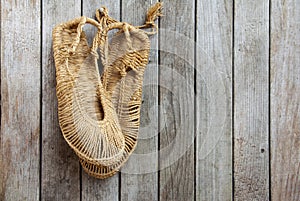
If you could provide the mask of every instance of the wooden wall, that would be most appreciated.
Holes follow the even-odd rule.
[[[118,1],[90,0],[85,1],[65,0],[27,0],[21,1],[1,0],[0,8],[1,24],[1,117],[0,154],[0,201],[31,200],[113,201],[122,200],[136,201],[168,200],[172,201],[203,200],[254,200],[299,201],[300,195],[300,0],[227,0],[164,0],[164,16],[159,21],[160,32],[151,38],[151,52],[145,78],[141,119],[140,139],[136,150],[121,172],[106,180],[97,180],[87,175],[81,168],[76,156],[63,139],[58,126],[55,73],[52,48],[52,30],[55,25],[81,15],[93,17],[96,9],[103,5],[109,8],[110,14],[117,19],[139,25],[144,22],[146,10],[157,0],[122,0]],[[84,29],[91,38],[95,30],[90,25]]]

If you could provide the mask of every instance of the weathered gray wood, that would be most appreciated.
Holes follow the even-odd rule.
[[[269,69],[268,65],[269,53],[269,1],[254,0],[256,1],[236,0],[235,3],[234,29],[234,106],[234,181],[235,183],[234,196],[236,200],[269,200],[269,153],[268,149],[269,145],[268,141],[269,109],[268,111],[269,99],[268,101],[269,92],[268,88],[269,82]]]
[[[87,175],[85,172],[82,172],[82,200],[93,201],[107,201],[105,200],[113,201],[117,201],[119,196],[119,183],[118,179],[119,177],[118,173],[112,177],[103,180],[97,179]]]
[[[119,196],[119,175],[118,173],[112,177],[104,180],[96,179],[89,176],[82,170],[82,200],[93,201],[107,201],[105,200],[113,201],[117,201]],[[120,18],[120,1],[91,0],[92,1],[83,1],[83,15],[89,17],[94,18],[96,9],[98,9],[102,6],[106,6],[108,8],[110,16],[114,17],[116,19]],[[95,28],[91,26],[87,26],[83,29],[86,31],[90,43],[96,32]]]
[[[160,150],[159,154],[160,176],[160,190],[159,192],[160,200],[194,200],[194,181],[195,175],[194,168],[194,136],[195,132],[194,125],[194,58],[194,37],[195,27],[194,23],[195,9],[194,1],[190,0],[185,1],[173,0],[167,0],[163,2],[165,6],[164,12],[164,16],[161,20],[160,37],[160,132]]]
[[[121,200],[128,201],[134,200],[153,201],[158,200],[158,159],[157,155],[158,149],[158,73],[158,35],[150,36],[151,42],[151,52],[147,69],[144,76],[143,99],[143,103],[141,109],[141,123],[137,147],[121,171]],[[145,23],[146,14],[148,9],[157,1],[153,0],[136,0],[134,1],[122,1],[122,21],[131,23],[135,25],[141,25]]]
[[[285,200],[296,201],[300,200],[300,104],[300,31],[299,27],[300,11],[300,2],[297,0],[288,0],[286,1],[276,0],[272,2],[271,17],[271,48],[272,46],[271,55],[271,157],[271,184],[272,200],[277,201]]]
[[[40,85],[41,62],[40,59],[41,52],[40,21],[40,1],[8,1],[2,0],[1,3],[1,118],[0,153],[1,157],[0,164],[0,200],[38,200],[40,195],[39,191],[40,149]]]
[[[65,22],[74,18],[80,16],[81,5],[79,1],[72,0],[62,1],[57,0],[53,1],[48,0],[43,2],[43,13],[42,20],[43,25],[42,62],[43,66],[42,70],[43,74],[42,79],[43,79],[42,88],[43,86],[42,96],[42,167],[42,200],[80,200],[80,171],[78,159],[76,155],[64,140],[60,130],[58,122],[57,109],[55,70],[52,48],[52,31],[55,25]]]
[[[151,37],[152,49],[144,83],[140,135],[137,149],[122,169],[121,173],[105,180],[95,179],[80,171],[78,159],[62,137],[58,124],[55,88],[55,71],[52,49],[52,30],[55,25],[80,15],[81,2],[73,0],[61,1],[15,1],[1,0],[0,8],[1,22],[1,124],[0,147],[0,200],[102,200],[216,200],[231,200],[232,191],[236,200],[268,200],[270,186],[272,200],[300,200],[300,150],[299,146],[300,126],[299,110],[300,94],[300,31],[298,27],[300,16],[298,0],[272,0],[271,17],[271,42],[269,38],[269,1],[256,1],[235,0],[234,30],[232,29],[233,1],[208,0],[200,1],[165,0],[164,16],[161,20],[160,39],[160,67],[158,67],[158,34]],[[120,1],[91,0],[83,2],[83,15],[93,17],[96,9],[103,5],[107,6],[112,16],[119,19],[121,7],[123,20],[138,25],[142,24],[147,8],[158,0],[150,0]],[[269,41],[271,44],[271,94],[269,94]],[[231,52],[233,31],[234,33],[234,74],[231,70],[233,52]],[[91,26],[85,26],[88,37],[92,37],[95,31]],[[231,153],[231,130],[234,129],[234,154]],[[269,125],[271,138],[271,161],[269,157]],[[80,192],[80,174],[82,174],[82,192]],[[269,178],[269,166],[271,162],[271,178]],[[232,164],[234,169],[234,179],[231,174]],[[40,128],[42,135],[40,150]],[[235,128],[230,128],[233,120]],[[236,189],[232,189],[232,179]],[[233,79],[234,89],[230,88]],[[196,25],[194,18],[197,11]],[[197,43],[195,44],[195,27]],[[230,108],[234,100],[234,108]]]
[[[233,1],[207,0],[204,1],[198,1],[197,6],[197,64],[196,68],[197,92],[196,100],[197,110],[197,150],[195,154],[197,155],[196,173],[196,192],[197,200],[232,200],[232,194],[232,125],[232,35]]]

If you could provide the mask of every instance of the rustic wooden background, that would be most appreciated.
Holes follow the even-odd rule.
[[[53,60],[51,32],[55,25],[81,15],[93,17],[95,9],[103,5],[108,7],[113,17],[136,24],[142,24],[147,9],[156,0],[89,0],[85,1],[71,0],[27,0],[21,1],[1,0],[1,85],[0,200],[14,201],[19,200],[73,200],[103,200],[107,201],[124,200],[136,201],[151,200],[170,200],[174,201],[203,200],[259,200],[300,201],[300,13],[300,0],[198,0],[165,0],[164,17],[159,20],[160,31],[158,35],[151,37],[152,47],[149,66],[145,75],[144,100],[142,108],[141,138],[135,154],[118,175],[105,180],[99,180],[89,177],[81,168],[75,155],[63,139],[58,125],[55,89],[55,69]],[[91,27],[85,27],[90,36],[93,32]]]

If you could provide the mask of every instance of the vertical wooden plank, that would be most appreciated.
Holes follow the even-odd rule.
[[[195,24],[195,0],[189,0],[184,1],[174,0],[165,0],[164,16],[161,20],[160,37],[160,146],[159,158],[160,172],[159,178],[160,186],[160,190],[159,194],[160,200],[194,200],[194,185],[195,181],[194,162],[194,136],[195,132],[194,127],[194,63],[194,52],[195,44],[194,40]]]
[[[196,190],[197,200],[232,200],[232,116],[232,42],[232,33],[233,1],[209,0],[197,1],[197,59],[197,72],[196,76],[197,84],[196,109],[197,107],[197,145],[196,152],[197,158],[196,171],[197,175]]]
[[[108,200],[111,201],[117,201],[119,196],[119,174],[117,174],[112,177],[108,178],[104,180],[96,179],[88,175],[82,170],[82,200],[91,201],[104,201]],[[106,6],[108,8],[110,16],[116,19],[120,19],[120,2],[118,1],[91,0],[89,1],[82,1],[83,11],[83,15],[89,17],[94,18],[96,9],[98,9],[102,6]],[[96,29],[91,26],[85,26],[85,30],[90,43],[93,40],[89,40],[94,37]]]
[[[269,1],[265,0],[245,1],[247,0],[235,0],[234,33],[234,129],[234,181],[235,183],[234,196],[236,200],[269,200],[269,150],[268,135],[269,131],[268,127],[269,123],[269,68],[268,64],[269,58]]]
[[[136,149],[131,156],[121,171],[121,200],[126,201],[136,200],[153,201],[158,200],[158,159],[157,155],[158,149],[158,73],[158,34],[150,36],[151,48],[148,67],[147,65],[146,70],[144,75],[143,94],[143,102],[141,108],[141,121],[138,141]],[[146,14],[148,9],[158,1],[154,0],[136,0],[134,1],[122,1],[122,21],[134,24],[135,25],[141,25],[145,23]]]
[[[40,88],[40,78],[41,68],[40,58],[41,52],[40,21],[41,17],[40,12],[40,1],[12,1],[2,0],[1,3],[1,140],[0,187],[0,200],[39,200],[40,150]]]
[[[55,25],[71,20],[76,17],[80,16],[81,5],[79,1],[72,0],[60,1],[57,0],[53,1],[48,0],[43,2],[42,9],[43,16],[42,27],[43,27],[42,38],[43,38],[42,45],[42,62],[43,66],[42,71],[43,73],[42,78],[43,82],[42,99],[42,192],[42,200],[80,200],[80,171],[78,159],[75,154],[65,141],[61,133],[58,122],[57,110],[57,106],[55,72],[55,67],[53,58],[52,43],[52,31]]]
[[[299,27],[300,11],[300,1],[294,0],[289,0],[285,1],[279,0],[272,1],[271,24],[271,113],[271,176],[271,184],[272,200],[276,201],[285,200],[296,201],[300,200],[300,104],[300,31]]]

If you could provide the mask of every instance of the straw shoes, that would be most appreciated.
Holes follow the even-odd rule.
[[[83,169],[92,176],[99,178],[105,178],[114,175],[126,161],[136,146],[140,121],[140,110],[142,95],[142,87],[145,68],[148,62],[150,43],[148,36],[157,33],[157,26],[153,23],[161,14],[162,3],[157,3],[148,11],[145,25],[136,27],[127,23],[119,22],[109,17],[105,7],[96,11],[97,21],[86,17],[81,17],[56,26],[53,31],[53,45],[56,73],[59,123],[65,140],[78,156]],[[92,47],[88,46],[86,35],[82,29],[86,22],[97,27],[98,31],[93,41]],[[108,41],[108,33],[113,29],[120,30]],[[101,76],[98,69],[98,59],[100,59],[104,68]],[[146,32],[141,28],[152,28],[152,32]],[[100,53],[98,56],[98,48]]]

